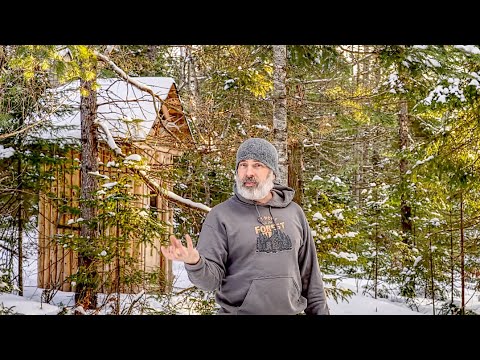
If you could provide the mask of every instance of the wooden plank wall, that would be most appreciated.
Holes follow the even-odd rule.
[[[80,154],[71,152],[68,156],[69,160],[67,164],[60,168],[55,169],[55,179],[52,183],[51,193],[53,193],[53,198],[45,193],[41,193],[39,205],[39,241],[38,268],[38,287],[46,289],[56,289],[68,292],[74,291],[74,285],[67,280],[68,276],[75,274],[78,266],[78,260],[76,252],[66,249],[57,243],[57,234],[69,234],[73,232],[75,236],[79,236],[79,225],[65,225],[72,216],[59,210],[56,202],[64,200],[66,205],[78,208],[79,189],[81,182],[79,169],[71,170],[74,166],[79,164]],[[131,255],[138,260],[137,268],[146,271],[163,271],[168,282],[173,279],[172,268],[172,263],[164,258],[159,251],[162,239],[153,239],[153,244],[143,244],[132,239],[129,249]],[[105,293],[116,291],[124,293],[137,293],[139,288],[128,287],[123,284],[116,286],[119,273],[126,266],[115,261],[109,264],[105,263],[98,268],[99,273],[115,287],[102,286],[101,291]],[[142,157],[147,156],[159,165],[173,164],[173,154],[156,150],[128,149],[125,153],[139,153]],[[99,147],[99,173],[112,176],[116,169],[105,165],[110,161],[118,161],[104,145]],[[173,224],[173,211],[162,197],[156,196],[157,207],[160,211],[160,219]],[[133,184],[132,189],[136,195],[150,195],[152,190],[142,182]],[[99,229],[105,235],[120,236],[119,230],[115,227]],[[138,206],[148,208],[150,204],[150,198],[145,196],[138,202]],[[173,225],[169,225],[168,232],[173,232]],[[162,280],[160,285],[165,284]]]
[[[171,282],[173,278],[172,269],[172,262],[167,260],[161,255],[160,248],[162,239],[156,238],[152,244],[146,244],[145,249],[143,249],[144,271],[156,271],[161,270],[165,275],[165,279],[167,282]],[[169,207],[168,202],[161,196],[157,195],[155,198],[155,206],[158,210],[158,219],[168,224],[168,232],[173,234],[173,210]],[[157,151],[155,152],[149,151],[148,155],[156,164],[169,165],[173,164],[173,155],[165,152]],[[155,193],[146,186],[145,192]],[[161,186],[168,187],[160,181],[159,180]],[[168,290],[166,287],[162,290]]]
[[[53,169],[52,176],[52,186],[50,190],[51,194],[42,192],[40,195],[39,208],[39,229],[38,278],[38,287],[46,289],[55,289],[63,291],[71,291],[71,284],[65,280],[73,273],[77,265],[77,256],[70,249],[66,249],[57,243],[58,235],[66,234],[66,229],[58,226],[66,223],[68,215],[60,210],[58,204],[59,199],[71,199],[65,205],[78,207],[78,202],[74,200],[78,197],[78,191],[73,188],[70,184],[79,184],[78,171],[72,173],[71,169],[74,164],[74,158],[70,157],[69,162],[66,164]]]

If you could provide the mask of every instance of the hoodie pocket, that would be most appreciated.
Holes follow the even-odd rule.
[[[300,289],[293,277],[266,277],[262,278],[253,279],[246,296],[242,304],[238,309],[238,314],[277,315],[290,315],[297,314],[304,310],[306,306],[306,299],[301,296]]]

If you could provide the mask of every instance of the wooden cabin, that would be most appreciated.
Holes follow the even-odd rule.
[[[97,116],[108,128],[116,143],[125,155],[137,154],[148,161],[150,171],[161,171],[174,163],[176,157],[182,154],[181,145],[193,143],[193,137],[183,111],[173,78],[157,77],[136,77],[135,80],[151,88],[162,101],[155,100],[152,95],[121,79],[97,79],[100,87],[97,91]],[[69,247],[60,245],[58,239],[65,236],[76,236],[80,235],[79,212],[75,215],[65,209],[79,209],[79,201],[82,181],[80,172],[81,152],[70,151],[66,156],[66,162],[62,165],[51,168],[53,181],[49,190],[41,194],[39,204],[38,243],[39,247],[37,284],[39,288],[75,292],[75,283],[69,282],[69,276],[76,273],[78,264],[78,254]],[[54,94],[57,100],[62,99],[62,108],[69,109],[61,115],[55,115],[53,122],[60,126],[65,126],[64,130],[55,133],[45,134],[45,137],[54,137],[73,142],[80,140],[80,102],[79,81],[55,88]],[[166,239],[154,238],[152,244],[139,243],[133,238],[129,247],[130,255],[136,260],[135,267],[147,272],[159,272],[165,276],[158,283],[168,284],[173,278],[171,261],[165,259],[159,250],[161,241]],[[142,181],[135,181],[130,189],[140,200],[134,205],[144,209],[156,208],[159,220],[166,221],[170,234],[173,226],[173,210],[171,204],[154,189]],[[108,144],[106,136],[99,129],[99,176],[110,176],[118,170],[112,164],[121,162]],[[103,286],[101,291],[106,293],[114,291],[125,293],[135,293],[141,290],[137,285],[133,286],[121,284],[114,289],[108,286]],[[111,276],[116,270],[111,261],[100,266],[98,272],[104,276]],[[107,236],[119,236],[119,229],[111,226],[100,230],[101,234]],[[171,185],[165,184],[159,177],[157,182],[171,191]]]

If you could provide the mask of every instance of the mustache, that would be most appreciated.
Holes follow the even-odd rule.
[[[243,183],[248,182],[253,182],[257,184],[258,184],[258,180],[253,177],[253,176],[251,177],[245,177],[241,179],[242,184]]]

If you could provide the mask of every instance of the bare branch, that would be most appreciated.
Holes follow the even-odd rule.
[[[199,209],[208,212],[212,209],[211,208],[201,203],[194,202],[188,199],[186,199],[164,188],[154,180],[148,177],[148,174],[143,170],[137,170],[137,172],[146,182],[164,195],[169,199],[177,203],[182,203],[180,204],[186,205],[192,208]]]
[[[155,99],[156,99],[160,102],[161,106],[167,106],[160,96],[154,92],[152,88],[144,84],[129,76],[108,57],[96,51],[93,53],[101,60],[105,62],[112,67],[113,70],[123,79],[133,85],[139,89],[148,93]],[[178,143],[182,143],[182,141],[170,131],[170,129],[164,124],[162,120],[159,116],[159,110],[154,100],[153,104],[159,121],[163,127]],[[171,108],[180,112],[183,112],[183,110],[171,105],[167,105]]]

